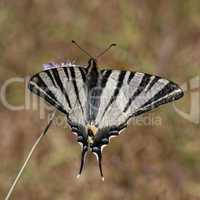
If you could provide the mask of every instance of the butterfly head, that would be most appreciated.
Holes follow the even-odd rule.
[[[88,68],[87,66],[88,73],[92,73],[93,72],[97,73],[97,60],[94,58],[90,58],[88,62]]]
[[[96,65],[97,61],[96,59],[92,57],[92,59],[91,57],[88,61],[88,64],[89,66],[94,65]]]

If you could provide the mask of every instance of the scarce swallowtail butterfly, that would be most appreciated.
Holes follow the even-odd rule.
[[[178,99],[183,96],[183,90],[175,83],[161,77],[144,73],[121,70],[99,69],[97,65],[97,58],[107,51],[114,43],[95,58],[92,57],[74,41],[71,41],[87,54],[91,57],[90,58],[87,65],[78,65],[68,62],[60,64],[52,63],[44,65],[45,70],[34,75],[30,80],[28,87],[30,91],[41,97],[48,103],[55,107],[52,117],[43,133],[36,142],[30,152],[10,191],[12,191],[24,168],[30,158],[33,151],[41,139],[46,133],[51,124],[57,110],[63,113],[66,117],[68,123],[73,133],[77,134],[77,140],[81,145],[82,149],[80,170],[78,176],[79,177],[83,169],[86,153],[89,151],[95,154],[97,158],[102,179],[103,181],[102,162],[102,153],[103,147],[109,144],[110,138],[119,135],[122,130],[126,128],[130,119],[155,108],[161,105]]]

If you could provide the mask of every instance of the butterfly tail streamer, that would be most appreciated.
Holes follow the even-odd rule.
[[[86,145],[84,146],[83,147],[81,155],[81,161],[79,173],[78,172],[77,178],[79,178],[82,172],[84,165],[85,161],[85,157],[88,150],[88,148]]]
[[[54,110],[48,123],[41,135],[40,135],[32,147],[25,161],[24,162],[24,163],[17,175],[8,192],[5,198],[5,200],[9,200],[12,193],[20,178],[23,172],[29,161],[30,160],[33,153],[38,145],[42,139],[46,134],[49,128],[52,123],[56,113],[57,109],[55,110]]]
[[[104,181],[104,177],[102,167],[102,155],[101,150],[97,150],[99,151],[94,151],[94,153],[96,156],[99,167],[99,169],[102,181]]]
[[[100,151],[98,154],[98,156],[99,168],[102,181],[104,181],[104,177],[102,167],[102,155]]]

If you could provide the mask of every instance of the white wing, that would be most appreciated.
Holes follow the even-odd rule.
[[[101,72],[102,76],[101,81],[105,81],[100,98],[100,102],[97,115],[96,114],[95,124],[97,124],[99,128],[110,127],[118,127],[126,124],[128,120],[132,117],[139,115],[161,105],[178,99],[183,96],[183,92],[181,88],[176,84],[166,79],[156,76],[143,73],[126,71],[112,70],[102,70]],[[106,80],[106,82],[103,78],[108,71],[110,75]]]
[[[60,111],[67,115],[69,122],[80,124],[84,126],[85,124],[85,119],[86,113],[85,106],[87,99],[85,90],[86,72],[84,68],[80,67],[73,67],[67,66],[69,67],[62,67],[49,69],[41,72],[37,74],[32,77],[29,83],[29,89],[34,93],[46,100],[47,102],[56,107]]]

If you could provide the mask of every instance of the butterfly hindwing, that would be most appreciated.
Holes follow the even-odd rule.
[[[111,138],[114,137],[118,136],[122,130],[126,128],[128,126],[125,124],[120,125],[122,126],[110,126],[99,129],[95,136],[94,143],[93,142],[93,147],[95,147],[100,151],[102,151],[104,147],[108,145],[110,141]]]

